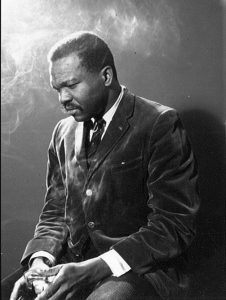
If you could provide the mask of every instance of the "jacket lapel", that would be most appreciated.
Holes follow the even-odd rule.
[[[81,168],[85,173],[88,171],[87,166],[86,157],[85,146],[85,142],[87,131],[86,133],[87,128],[85,127],[83,122],[78,122],[78,125],[75,132],[75,155],[77,162],[81,167]]]
[[[92,161],[88,173],[88,175],[87,182],[100,165],[106,159],[107,155],[111,152],[114,147],[121,139],[130,127],[128,119],[132,116],[134,108],[134,96],[125,91],[125,94],[106,132]]]

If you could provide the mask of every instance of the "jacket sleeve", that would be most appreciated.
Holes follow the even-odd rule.
[[[174,259],[184,252],[191,243],[195,234],[195,216],[199,207],[199,199],[197,189],[197,170],[195,160],[188,140],[184,129],[177,114],[174,110],[170,109],[161,113],[157,119],[152,130],[150,132],[149,155],[147,186],[149,198],[147,202],[150,212],[147,217],[147,222],[136,232],[127,237],[113,246],[113,247],[129,265],[135,273],[142,274],[152,270],[161,265]]]
[[[47,174],[46,182],[47,188],[44,204],[38,223],[36,227],[33,239],[29,241],[26,248],[21,261],[22,264],[26,264],[31,255],[35,252],[40,251],[46,251],[53,255],[56,259],[61,251],[66,239],[68,234],[68,230],[67,226],[65,222],[65,204],[66,198],[64,185],[61,172],[61,166],[59,160],[57,156],[55,145],[55,141],[59,124],[59,122],[54,130],[52,138],[49,147],[48,151]]]

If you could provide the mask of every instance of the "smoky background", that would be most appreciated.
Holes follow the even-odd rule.
[[[125,85],[133,92],[139,95],[175,108],[179,111],[182,120],[190,138],[200,170],[200,191],[202,202],[200,212],[197,218],[198,228],[197,238],[194,242],[190,253],[192,281],[188,299],[222,299],[225,288],[224,270],[225,260],[224,250],[225,194],[225,79],[225,55],[226,50],[225,31],[225,14],[226,2],[218,0],[112,0],[63,0],[2,0],[1,22],[2,26],[1,47],[1,188],[1,246],[2,278],[19,267],[19,262],[27,242],[31,238],[42,207],[45,190],[46,154],[53,128],[59,119],[65,117],[60,110],[56,93],[50,89],[48,74],[47,53],[51,46],[58,40],[66,35],[78,30],[92,30],[106,40],[113,52],[120,82]]]

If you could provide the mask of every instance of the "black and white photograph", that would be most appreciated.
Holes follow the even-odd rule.
[[[226,106],[226,0],[1,0],[1,7],[1,300],[225,300],[225,258]]]

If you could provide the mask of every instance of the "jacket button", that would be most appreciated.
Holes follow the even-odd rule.
[[[87,197],[88,196],[92,196],[92,190],[91,189],[87,189],[86,192]]]
[[[154,196],[152,192],[150,190],[149,195],[149,199],[153,199]]]
[[[95,227],[95,223],[93,222],[88,222],[88,224],[87,224],[90,229],[93,229]]]

